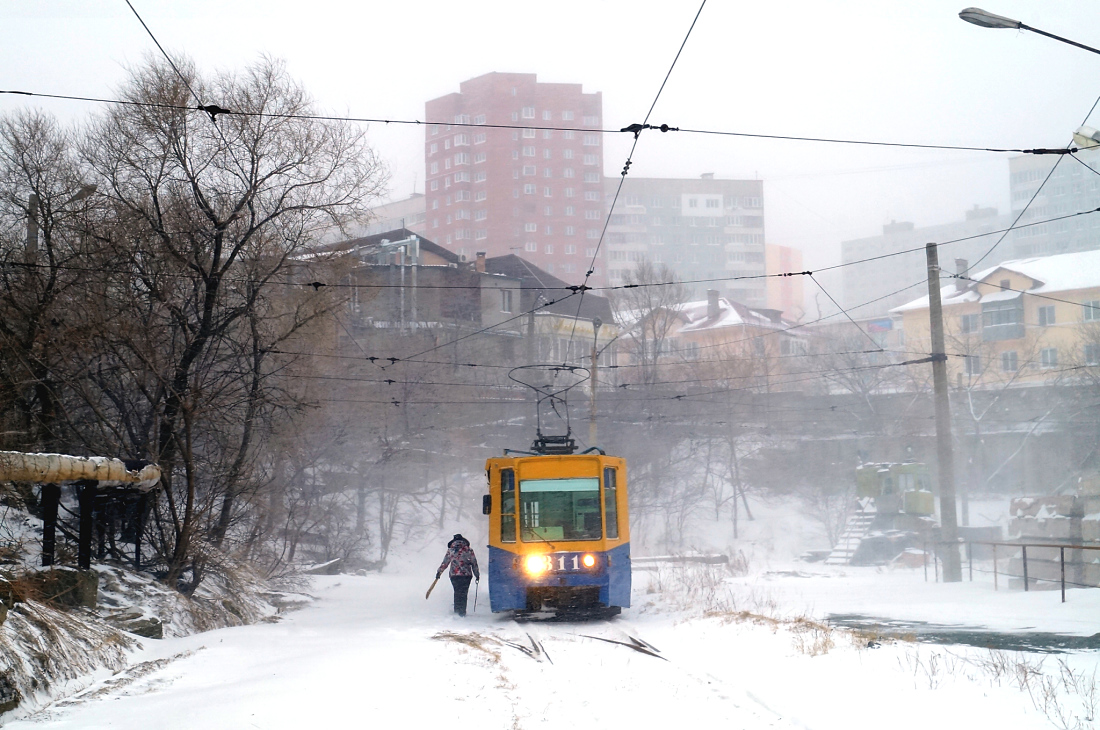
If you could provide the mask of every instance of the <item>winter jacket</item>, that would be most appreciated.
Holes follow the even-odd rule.
[[[437,572],[437,576],[442,574],[445,569],[450,566],[449,576],[453,577],[462,576],[468,577],[472,575],[479,581],[480,573],[476,558],[469,542],[464,539],[454,539],[448,543],[448,550]]]

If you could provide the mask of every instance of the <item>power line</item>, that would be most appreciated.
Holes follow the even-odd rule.
[[[362,117],[245,111],[223,109],[215,105],[202,105],[194,107],[183,105],[95,97],[0,89],[0,95],[16,95],[30,97],[186,111],[202,111],[208,114],[207,106],[216,107],[218,115],[246,116],[266,118],[295,119],[310,121],[324,121],[421,126],[444,126],[464,128],[529,129],[607,134],[635,134],[644,130],[693,134],[851,145],[921,149],[1043,155],[1066,155],[1100,146],[1057,148],[1002,148],[977,146],[898,142],[796,135],[785,135],[673,127],[666,124],[658,126],[633,124],[622,128],[578,127],[531,124],[499,124],[375,117]]]
[[[648,122],[653,110],[671,75],[705,5],[707,0],[703,0],[674,58],[642,123],[630,125],[623,129],[634,132],[634,140],[621,172],[620,180],[593,253],[592,259],[584,277],[578,303],[577,314],[574,320],[569,342],[574,338],[586,287],[590,278],[595,270],[595,266],[599,251],[606,236],[612,213],[619,198],[635,152],[641,132],[645,129],[652,129]],[[669,131],[668,125],[662,125],[661,131],[665,132]]]

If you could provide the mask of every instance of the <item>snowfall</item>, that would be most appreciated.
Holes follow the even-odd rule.
[[[488,610],[487,586],[471,591],[469,616],[461,619],[451,615],[451,588],[443,580],[427,600],[424,596],[442,556],[445,539],[404,546],[381,573],[313,577],[308,604],[276,621],[157,641],[144,639],[124,671],[90,677],[66,688],[65,696],[12,714],[5,728],[94,728],[245,728],[281,729],[362,727],[445,728],[809,728],[820,730],[899,728],[1090,728],[1096,726],[1098,649],[1057,652],[1019,651],[921,640],[926,624],[988,631],[991,639],[1041,632],[1088,638],[1100,631],[1100,590],[1070,589],[1063,604],[1058,590],[1011,590],[977,565],[973,581],[965,564],[963,583],[936,582],[936,567],[855,567],[799,562],[788,515],[762,509],[732,551],[747,558],[748,571],[681,563],[635,564],[632,606],[612,621],[520,622]],[[828,625],[828,618],[842,615],[867,616],[867,625],[859,632]],[[475,537],[480,526],[470,525],[463,531]]]

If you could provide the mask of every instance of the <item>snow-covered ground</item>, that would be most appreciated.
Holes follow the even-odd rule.
[[[279,621],[157,641],[145,640],[130,670],[94,681],[86,690],[5,726],[16,728],[262,728],[270,730],[337,727],[482,728],[690,727],[856,729],[952,727],[1043,728],[1070,726],[1093,727],[1094,707],[1096,651],[1051,655],[992,652],[986,649],[885,641],[828,628],[811,620],[833,613],[857,613],[885,618],[969,624],[1014,631],[1034,629],[1092,635],[1100,623],[1100,591],[1074,590],[1063,605],[1057,592],[994,591],[991,582],[926,583],[920,569],[837,568],[791,563],[736,577],[715,569],[669,567],[635,573],[635,606],[617,620],[585,623],[520,623],[488,612],[484,586],[475,612],[462,621],[449,615],[450,588],[442,582],[427,602],[423,596],[439,558],[426,550],[381,574],[315,578],[315,602]],[[599,638],[631,643],[631,636],[659,649],[658,658]]]

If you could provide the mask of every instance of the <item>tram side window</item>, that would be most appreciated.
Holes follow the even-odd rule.
[[[606,525],[606,535],[607,539],[617,539],[619,534],[618,528],[617,507],[616,494],[617,496],[617,471],[613,468],[604,468],[604,509]]]
[[[514,543],[516,539],[516,498],[514,469],[501,469],[501,543]]]

